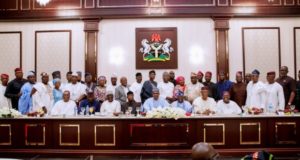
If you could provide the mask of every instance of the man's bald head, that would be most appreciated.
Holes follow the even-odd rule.
[[[214,160],[218,159],[219,155],[211,145],[207,143],[201,143],[203,142],[195,144],[192,148],[192,159],[195,160]]]

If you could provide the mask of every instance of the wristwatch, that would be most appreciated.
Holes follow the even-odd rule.
[[[288,105],[290,106],[291,104],[289,101]]]

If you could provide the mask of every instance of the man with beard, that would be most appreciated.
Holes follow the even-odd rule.
[[[246,87],[247,89],[247,84],[243,82],[243,79],[242,72],[237,72],[236,75],[236,83],[234,83],[230,90],[231,100],[235,101],[240,107],[244,106],[246,101],[247,94]]]

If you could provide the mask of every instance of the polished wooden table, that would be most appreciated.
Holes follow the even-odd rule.
[[[154,119],[130,117],[57,117],[35,118],[12,118],[0,119],[0,154],[10,155],[21,154],[70,154],[74,155],[79,154],[97,154],[102,155],[109,154],[190,154],[191,148],[196,142],[207,142],[213,145],[221,154],[242,155],[263,149],[276,154],[281,154],[300,153],[300,115],[287,116],[267,115],[258,115],[254,116],[250,115],[242,116],[198,116],[176,120],[172,119]]]

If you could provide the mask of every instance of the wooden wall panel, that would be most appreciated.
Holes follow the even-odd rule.
[[[34,0],[32,1],[33,5],[33,9],[35,10],[39,10],[56,9],[78,9],[82,8],[82,0],[63,0],[65,1],[59,0],[53,0],[45,6],[42,6]]]
[[[112,0],[114,1],[110,0],[97,0],[97,5],[98,3],[97,7],[101,8],[110,7],[114,8],[117,7],[144,7],[148,6],[148,0]]]
[[[164,0],[164,5],[167,6],[215,6],[215,0],[175,0],[177,1],[171,0]]]
[[[20,9],[23,10],[30,10],[31,9],[31,5],[30,0],[19,0],[21,1],[20,4]]]
[[[84,0],[84,8],[95,8],[95,0]]]
[[[0,0],[0,11],[3,10],[18,10],[18,0],[9,0],[9,4],[7,1],[8,0]]]
[[[272,2],[268,0],[250,0],[252,1],[246,0],[231,0],[231,5],[234,6],[278,6],[282,5],[281,0],[273,0]]]

